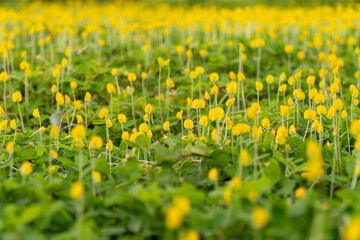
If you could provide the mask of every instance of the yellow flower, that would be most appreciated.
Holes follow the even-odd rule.
[[[148,125],[145,123],[141,123],[139,127],[139,132],[145,133],[148,132],[149,128],[148,130]]]
[[[193,129],[194,125],[192,120],[190,119],[186,119],[184,122],[184,127],[187,129]]]
[[[126,121],[127,120],[125,115],[123,114],[118,114],[118,121],[121,123],[125,123]]]
[[[318,92],[316,88],[312,88],[314,89],[311,89],[309,93],[308,92],[309,99],[314,99],[318,94]]]
[[[71,49],[69,48],[68,47],[65,51],[65,56],[68,57],[71,55]]]
[[[8,154],[12,154],[14,151],[14,142],[12,141],[8,143],[6,147],[6,151]]]
[[[256,191],[251,190],[250,192],[249,190],[247,197],[249,201],[256,199],[259,197],[259,193]]]
[[[183,110],[180,110],[178,113],[177,111],[176,118],[180,120],[181,119],[182,119]]]
[[[345,225],[343,232],[343,240],[359,240],[360,238],[360,216],[355,216],[357,217],[352,217],[349,222]]]
[[[101,148],[103,145],[103,141],[101,137],[94,135],[93,137],[92,135],[89,145],[89,150],[97,150],[101,149]]]
[[[55,99],[58,105],[62,106],[63,105],[65,100],[64,101],[64,97],[62,93],[58,92],[57,92],[55,96]]]
[[[57,158],[58,157],[58,153],[55,151],[54,150],[50,150],[50,156],[54,158]]]
[[[254,107],[250,107],[248,108],[247,109],[247,115],[248,119],[253,120],[255,119],[256,115],[256,109]]]
[[[68,66],[68,59],[64,58],[62,58],[61,65],[64,67]]]
[[[56,171],[56,170],[55,166],[51,166],[49,169],[50,174],[51,173],[55,173]]]
[[[209,78],[211,82],[217,82],[219,79],[219,74],[215,72],[214,72],[210,74]]]
[[[255,126],[253,126],[252,129],[252,137],[256,139],[259,139],[261,137],[262,131],[261,127]]]
[[[294,49],[294,47],[292,45],[288,44],[286,44],[284,48],[284,51],[288,54],[289,54],[293,53]]]
[[[285,84],[281,84],[279,88],[279,92],[285,92],[287,88],[287,84],[283,83]]]
[[[221,119],[222,119],[224,115],[224,111],[223,108],[219,107],[215,107],[217,108],[210,109],[209,113],[209,117],[211,121],[221,121]]]
[[[188,106],[192,106],[192,99],[188,97],[187,100],[187,104]]]
[[[122,140],[129,140],[129,133],[126,131],[122,133]]]
[[[129,73],[128,76],[128,80],[129,82],[133,82],[136,81],[137,77],[135,73]]]
[[[262,121],[262,127],[266,129],[270,127],[270,120],[268,118],[264,118]]]
[[[64,97],[65,97],[65,101],[68,105],[71,101],[71,99],[70,98],[66,93]]]
[[[208,173],[208,177],[211,181],[215,181],[217,180],[218,170],[215,168],[211,168],[213,169],[210,169]]]
[[[232,71],[230,71],[229,74],[229,78],[232,80],[236,79],[236,74]]]
[[[30,162],[26,161],[22,163],[20,170],[21,175],[25,176],[30,174],[32,171],[32,167]]]
[[[288,136],[287,128],[286,127],[282,125],[283,126],[279,126],[279,128],[277,130],[275,138],[275,142],[280,145],[286,144],[285,143],[286,139]]]
[[[341,118],[346,119],[348,116],[346,109],[345,111],[344,109],[341,113]]]
[[[176,50],[178,54],[183,54],[184,52],[184,48],[183,47],[178,45],[177,47],[176,45]]]
[[[22,100],[22,94],[19,92],[14,92],[12,95],[12,101],[15,102],[21,102]]]
[[[319,115],[322,114],[326,114],[327,110],[325,106],[323,105],[318,105],[316,109],[318,115],[319,113]]]
[[[316,113],[315,111],[311,109],[307,109],[304,113],[304,118],[308,120],[310,119],[311,120],[315,120],[316,118]]]
[[[198,67],[195,67],[195,72],[198,74],[203,74],[205,71],[204,67],[200,66],[196,66]]]
[[[192,59],[193,55],[192,51],[190,49],[186,51],[186,56],[188,59]],[[166,66],[165,63],[164,65]]]
[[[302,70],[298,71],[298,72],[294,74],[295,79],[300,79],[302,74]]]
[[[291,87],[295,82],[295,80],[293,76],[291,76],[290,78],[289,76],[288,83]]]
[[[109,139],[108,143],[106,145],[106,149],[111,152],[113,151],[113,141]]]
[[[174,230],[180,227],[183,221],[184,216],[183,215],[183,214],[178,208],[174,207],[170,207],[166,210],[165,219],[165,223],[167,228],[171,230]]]
[[[97,171],[93,171],[92,174],[92,178],[95,183],[97,183],[101,182],[102,178],[101,173]]]
[[[321,93],[317,95],[316,95],[314,100],[316,104],[323,103],[324,103],[326,99],[325,100],[325,96]]]
[[[284,72],[283,71],[280,75],[280,81],[284,81],[286,78],[286,73]]]
[[[242,123],[238,123],[233,127],[232,132],[232,134],[236,136],[240,135],[241,134],[249,133],[250,131],[250,126],[246,124]]]
[[[306,192],[306,188],[304,187],[297,187],[299,188],[295,189],[295,197],[299,199],[303,198]]]
[[[212,87],[210,91],[211,94],[213,95],[218,94],[219,89],[218,86],[216,86],[216,85]]]
[[[0,73],[0,81],[7,81],[8,80],[8,76],[7,72],[4,71]]]
[[[213,141],[217,141],[217,136],[218,138],[217,133],[216,129],[215,129],[213,130],[212,130],[211,134],[211,138]]]
[[[263,87],[263,85],[260,81],[256,81],[255,84],[256,90],[258,91],[262,91]]]
[[[328,110],[327,115],[326,115],[328,119],[332,119],[335,115],[335,108],[332,106],[330,106]]]
[[[85,93],[85,99],[84,97],[85,101],[90,102],[92,97],[90,93],[88,92]]]
[[[6,129],[8,122],[8,120],[2,120],[0,123],[0,130],[3,131]]]
[[[56,67],[56,68],[53,69],[52,74],[53,77],[56,78],[60,75],[60,69]]]
[[[231,81],[231,82],[227,84],[226,88],[226,92],[232,94],[236,94],[238,86],[236,81]]]
[[[274,80],[274,76],[272,75],[267,75],[266,80],[266,81],[268,84],[272,84]]]
[[[81,109],[81,105],[80,100],[74,100],[73,103],[73,105],[76,110],[80,110]]]
[[[28,62],[24,61],[23,60],[20,64],[20,68],[21,70],[25,70],[29,68],[29,66],[30,66]]]
[[[71,81],[70,84],[70,88],[73,90],[77,88],[77,83],[75,81]]]
[[[169,131],[170,130],[169,121],[166,121],[163,125],[163,130],[165,131]]]
[[[253,223],[255,227],[256,228],[261,229],[265,227],[268,224],[269,218],[267,211],[263,208],[259,206],[257,206],[253,208],[252,213],[252,217]]]
[[[236,176],[232,177],[232,178],[230,182],[231,189],[236,191],[237,190],[242,186],[242,179],[240,177]]]
[[[135,132],[131,134],[129,140],[134,143],[136,143],[136,140],[138,136],[142,134],[142,132]]]
[[[145,107],[145,113],[149,115],[152,113],[153,109],[151,104],[147,104]]]
[[[175,85],[172,79],[168,78],[166,80],[166,86],[169,88],[174,88],[175,86]]]
[[[99,116],[101,119],[107,118],[109,114],[108,110],[106,108],[102,108],[100,111]]]
[[[340,111],[343,107],[344,106],[343,101],[339,98],[337,98],[334,102],[333,107],[334,105],[335,110]]]
[[[305,53],[304,52],[300,50],[300,51],[297,52],[297,57],[299,60],[303,60],[305,57]]]
[[[291,125],[289,128],[289,133],[292,135],[296,134],[296,129],[294,125]]]
[[[245,75],[241,72],[238,72],[237,77],[238,81],[244,81],[246,79]]]
[[[315,76],[311,75],[309,76],[308,76],[306,80],[308,85],[310,86],[314,86],[315,82],[315,78],[316,80]]]
[[[204,99],[209,100],[210,96],[209,98],[209,94],[208,91],[205,91],[204,95]]]
[[[208,124],[208,117],[205,115],[204,115],[200,117],[199,121],[199,125],[202,127],[206,127]]]
[[[173,199],[173,203],[174,207],[175,207],[182,212],[183,216],[184,215],[190,214],[189,213],[191,209],[191,203],[189,199],[185,197],[181,196],[178,196]]]
[[[70,197],[74,200],[79,200],[82,196],[84,192],[85,188],[84,190],[84,184],[82,182],[78,181],[74,183],[73,183],[70,189]]]
[[[78,125],[74,127],[73,127],[71,131],[71,135],[75,140],[79,142],[83,140],[81,139],[84,139],[86,134],[86,130],[84,126],[82,125]]]
[[[100,46],[103,47],[105,44],[105,40],[101,39],[98,40]]]
[[[10,122],[10,128],[13,130],[17,129],[16,128],[16,123],[17,125],[16,120],[17,119],[12,119]]]
[[[246,166],[249,165],[249,164],[251,160],[250,154],[249,153],[247,149],[243,149],[240,151],[239,158],[239,159],[242,165]]]
[[[83,122],[83,117],[79,114],[78,113],[76,117],[77,119],[77,123],[80,124]]]
[[[235,98],[231,98],[226,101],[226,106],[231,107],[235,101]]]
[[[231,189],[226,189],[224,193],[224,202],[227,206],[228,205],[231,203],[232,191]]]
[[[199,233],[194,230],[188,230],[187,232],[183,233],[180,234],[179,239],[180,240],[200,240],[200,236]]]
[[[306,166],[307,174],[307,179],[312,182],[316,181],[319,177],[323,175],[323,162],[322,157],[321,148],[317,142],[315,141],[309,141],[306,147],[306,154],[309,160],[308,161]]]
[[[51,127],[50,133],[50,137],[55,140],[56,139],[58,138],[59,134],[59,128],[57,126],[53,125]]]
[[[40,133],[44,133],[47,129],[43,127],[42,127],[39,129]]]
[[[338,93],[339,91],[339,87],[337,83],[332,83],[330,87],[330,92],[334,94],[334,93]]]
[[[108,93],[110,94],[115,93],[116,90],[114,85],[110,83],[108,83],[106,87]]]
[[[287,106],[281,105],[280,107],[280,111],[282,116],[288,116],[289,114],[289,110],[290,110],[289,106]]]

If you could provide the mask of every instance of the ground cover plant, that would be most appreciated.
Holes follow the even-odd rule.
[[[69,2],[41,3],[35,2],[15,9],[0,7],[0,91],[1,95],[0,120],[0,239],[144,239],[360,239],[360,125],[359,112],[360,62],[359,49],[360,17],[357,7],[334,6],[284,8],[260,6],[227,8],[212,6],[182,6],[156,5],[149,7],[141,3],[123,2],[91,3]]]

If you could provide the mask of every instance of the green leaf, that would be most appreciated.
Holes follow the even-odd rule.
[[[291,147],[295,147],[301,144],[302,143],[302,139],[298,136],[295,136],[287,138],[286,143],[290,145]]]
[[[105,158],[100,158],[96,160],[96,170],[100,172],[101,174],[101,175],[105,176],[109,174],[110,170],[110,168],[109,164]]]
[[[144,135],[139,135],[136,139],[137,144],[142,148],[147,149],[150,147],[151,142],[149,138],[150,137],[148,137]]]
[[[24,160],[30,160],[34,158],[35,158],[36,154],[35,150],[36,149],[31,148],[24,150],[21,154],[21,159]]]

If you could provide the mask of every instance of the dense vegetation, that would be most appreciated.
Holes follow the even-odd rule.
[[[28,4],[18,10],[0,8],[0,91],[2,100],[0,110],[1,151],[0,194],[0,239],[263,239],[360,239],[360,189],[358,177],[360,170],[360,129],[358,89],[360,85],[359,31],[360,19],[357,8],[347,7],[286,8],[258,6],[229,8],[197,6],[189,7],[158,5],[150,8],[140,3],[108,2],[101,5],[57,2]]]

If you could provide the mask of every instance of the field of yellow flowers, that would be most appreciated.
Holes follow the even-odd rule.
[[[256,239],[312,240],[331,239],[360,240],[360,111],[359,107],[360,69],[360,7],[335,6],[285,8],[260,6],[228,8],[192,6],[188,7],[161,5],[147,7],[141,3],[118,2],[104,3],[29,3],[20,8],[0,8],[0,227],[0,239],[57,239],[172,239],[187,240],[210,239]]]

